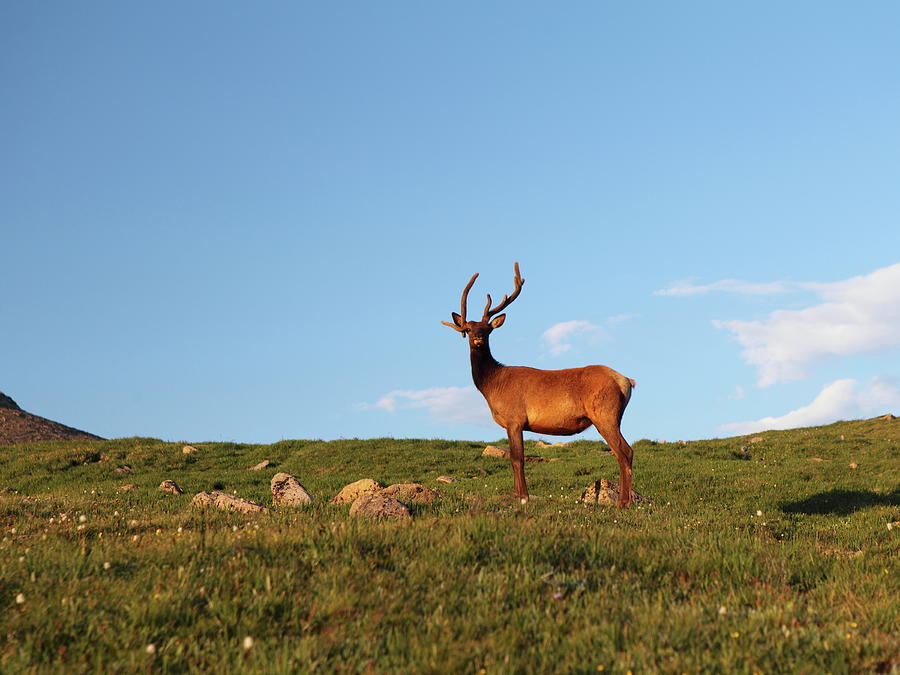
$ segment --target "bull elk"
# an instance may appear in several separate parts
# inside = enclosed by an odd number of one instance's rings
[[[480,322],[466,320],[467,296],[479,273],[472,276],[462,293],[460,314],[452,313],[453,323],[441,322],[468,337],[473,381],[486,400],[495,422],[506,430],[509,442],[516,497],[527,500],[528,494],[524,471],[524,430],[549,435],[574,435],[593,424],[607,443],[618,461],[620,472],[620,493],[618,504],[620,508],[629,507],[631,500],[633,451],[620,432],[621,419],[636,382],[605,366],[596,365],[560,370],[543,370],[527,367],[502,365],[493,358],[489,345],[489,334],[504,324],[506,314],[497,314],[508,307],[520,294],[524,281],[519,272],[519,264],[515,263],[514,291],[493,308],[490,293]]]

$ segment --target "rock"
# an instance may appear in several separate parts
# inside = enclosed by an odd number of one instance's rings
[[[896,419],[896,417],[892,414],[888,413],[880,417],[879,419],[890,421]]]
[[[163,481],[159,486],[159,490],[167,492],[178,495],[184,493],[183,489],[179,487],[175,481],[167,479]]]
[[[214,491],[210,492],[201,492],[196,494],[192,500],[191,505],[203,508],[212,507],[225,510],[229,510],[248,513],[258,513],[267,512],[268,509],[251,501],[243,499],[234,495]]]
[[[582,492],[581,501],[585,503],[604,505],[616,505],[620,494],[620,487],[618,483],[604,479],[599,479],[590,485]],[[632,490],[631,495],[633,503],[638,504],[649,503],[649,500],[642,496]]]
[[[853,469],[857,469],[859,465],[857,462],[852,462],[849,464],[849,468]]]
[[[250,470],[261,470],[266,468],[270,465],[270,461],[268,460],[263,460],[249,469]]]
[[[379,491],[384,487],[373,479],[365,478],[344,486],[335,497],[332,498],[331,503],[339,504],[344,503],[351,503],[361,496],[368,494],[373,494]]]
[[[128,484],[120,486],[116,488],[114,488],[118,491],[128,491],[133,490],[138,488],[137,484],[133,484]]]
[[[430,503],[437,497],[437,493],[429,488],[417,483],[403,483],[391,485],[381,490],[378,494],[390,497],[405,503]]]
[[[356,517],[362,517],[380,519],[396,519],[401,520],[410,519],[411,515],[408,508],[399,501],[383,494],[363,494],[353,501],[350,510],[350,515]]]
[[[509,450],[488,444],[482,452],[482,456],[502,458],[508,459],[510,456]],[[542,462],[546,461],[543,457],[535,456],[525,456],[525,461],[536,462]],[[550,447],[546,445],[539,447]]]
[[[535,442],[535,446],[539,448],[543,448],[552,447],[552,445],[542,440],[539,440]]]
[[[115,472],[121,474],[126,474],[131,473],[133,469],[130,466],[126,465],[116,467]]]
[[[753,444],[757,443],[762,442],[766,439],[760,436],[759,436],[754,437],[749,439],[749,443]]]
[[[457,482],[457,479],[454,478],[449,476],[443,475],[439,476],[436,480],[437,482],[448,483],[448,484]]]
[[[273,497],[273,504],[283,506],[289,506],[304,505],[313,503],[314,499],[300,483],[297,478],[289,474],[281,472],[274,475],[270,482],[270,486]]]
[[[181,451],[185,454],[190,454],[197,451],[199,449],[195,447],[190,445],[185,445]]]
[[[505,449],[497,447],[498,446],[489,445],[485,447],[482,453],[482,456],[486,456],[504,458],[509,458],[509,451]]]

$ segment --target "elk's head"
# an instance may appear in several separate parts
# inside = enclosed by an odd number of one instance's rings
[[[477,349],[486,347],[489,334],[504,323],[506,315],[502,314],[497,315],[517,298],[525,281],[520,275],[517,261],[514,266],[515,274],[514,280],[515,288],[511,296],[504,295],[503,299],[497,306],[492,308],[492,300],[490,294],[487,294],[487,302],[482,319],[478,321],[470,321],[466,320],[467,296],[479,273],[473,275],[463,291],[461,301],[461,314],[452,313],[453,324],[442,320],[441,323],[461,333],[462,337],[469,337],[470,348]]]

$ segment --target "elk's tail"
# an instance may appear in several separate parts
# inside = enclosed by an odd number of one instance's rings
[[[636,382],[634,379],[625,377],[620,374],[616,373],[619,377],[617,379],[617,383],[625,399],[623,408],[627,405],[630,400],[633,388],[636,387]]]

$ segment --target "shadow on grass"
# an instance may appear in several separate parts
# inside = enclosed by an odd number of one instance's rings
[[[781,510],[786,513],[797,513],[811,515],[848,515],[861,509],[877,506],[900,506],[900,491],[895,491],[889,494],[880,494],[869,491],[833,489],[827,492],[820,493],[799,501],[782,504]]]

